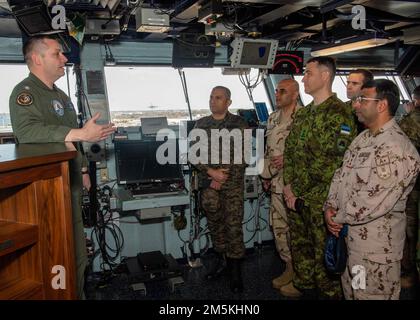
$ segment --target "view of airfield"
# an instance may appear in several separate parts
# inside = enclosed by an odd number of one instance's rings
[[[141,126],[141,118],[158,117],[167,117],[168,125],[178,125],[180,121],[186,120],[190,120],[189,114],[187,110],[148,110],[144,111],[111,111],[111,118],[113,123],[118,127],[122,127]],[[196,109],[192,110],[192,119],[195,120],[205,116],[211,115],[209,109],[206,109]],[[230,112],[237,114],[237,110],[231,108]]]
[[[187,110],[162,110],[151,108],[151,110],[137,111],[111,111],[111,119],[116,127],[124,127],[141,126],[141,118],[158,117],[167,117],[168,125],[177,125],[182,120],[190,120],[189,114]],[[12,130],[10,119],[10,115],[7,113],[0,113],[0,132],[11,132]],[[206,109],[198,109],[192,110],[192,118],[197,119],[211,114],[208,108]],[[236,114],[237,110],[233,109],[232,108],[231,112]]]
[[[190,120],[189,114],[187,110],[162,110],[151,108],[151,110],[137,111],[111,111],[111,119],[116,127],[124,127],[141,126],[141,118],[158,117],[167,117],[168,125],[177,125],[180,121],[185,120]],[[0,113],[0,132],[10,132],[12,131],[10,119],[10,115],[7,113]],[[208,108],[206,109],[198,109],[192,110],[192,118],[197,119],[211,114]],[[229,110],[236,115],[237,111],[238,110],[233,109]]]

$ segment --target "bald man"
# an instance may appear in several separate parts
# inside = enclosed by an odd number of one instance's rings
[[[266,191],[271,189],[270,223],[272,227],[275,239],[276,248],[281,258],[286,264],[285,270],[280,276],[273,279],[273,287],[279,289],[293,280],[293,273],[292,260],[290,248],[289,228],[287,218],[287,210],[283,198],[283,156],[286,139],[290,131],[293,119],[293,115],[299,107],[297,101],[299,94],[299,85],[294,79],[286,79],[279,81],[275,92],[276,102],[276,109],[270,116],[268,120],[266,136],[267,140],[264,165],[264,170],[261,176],[263,179],[263,186]]]

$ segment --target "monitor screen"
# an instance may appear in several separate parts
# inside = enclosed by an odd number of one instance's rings
[[[266,102],[255,102],[255,107],[258,118],[260,122],[267,122],[269,115],[267,107],[265,103]]]
[[[258,120],[256,112],[254,109],[239,109],[238,111],[238,115],[242,117],[247,123],[249,127],[253,128],[254,127],[258,127]]]
[[[115,141],[115,151],[117,175],[118,184],[145,183],[171,182],[178,181],[183,181],[182,169],[180,164],[178,164],[178,158],[179,154],[178,147],[178,141],[174,139],[175,140],[163,141],[149,141],[137,140]],[[171,149],[176,151],[176,160],[177,164],[165,164],[161,165],[156,158],[156,153],[159,147],[162,143],[171,144]]]
[[[240,63],[244,65],[267,65],[268,60],[271,46],[271,43],[255,42],[244,42],[243,47]]]
[[[278,47],[278,40],[259,39],[239,38],[235,38],[231,43],[232,50],[232,54],[230,56],[231,63],[231,67],[236,68],[254,68],[271,69],[274,63],[275,57],[276,52]]]

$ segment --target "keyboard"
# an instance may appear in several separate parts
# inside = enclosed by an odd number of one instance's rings
[[[174,195],[178,194],[184,191],[184,189],[182,185],[176,184],[159,184],[157,185],[148,185],[144,187],[139,187],[135,189],[131,189],[130,191],[133,197],[135,198],[148,197],[155,196]]]

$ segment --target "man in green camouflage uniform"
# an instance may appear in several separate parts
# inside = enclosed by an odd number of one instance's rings
[[[341,290],[339,279],[334,279],[327,274],[324,265],[324,249],[327,232],[324,223],[322,206],[327,197],[331,179],[335,171],[340,165],[344,154],[348,146],[356,135],[356,131],[352,110],[332,93],[332,84],[335,74],[335,61],[329,57],[311,58],[307,63],[303,81],[306,93],[311,95],[314,99],[309,105],[299,110],[296,114],[292,129],[286,141],[284,172],[284,194],[287,206],[291,209],[289,213],[289,219],[292,257],[295,274],[293,282],[281,288],[280,292],[286,296],[300,296],[300,290],[318,289],[319,298],[341,298]],[[300,213],[296,212],[295,204],[297,199],[303,200],[306,208]]]
[[[347,80],[346,90],[347,98],[350,100],[345,103],[350,107],[354,110],[352,103],[360,94],[362,86],[368,82],[374,79],[373,75],[370,71],[363,69],[358,69],[350,71]],[[360,122],[357,117],[355,113],[354,116],[355,122],[357,126],[357,131],[359,135],[365,128],[365,125],[361,122]]]
[[[214,279],[221,275],[224,268],[223,261],[225,255],[230,276],[230,287],[233,292],[240,292],[243,288],[240,269],[240,259],[244,257],[245,248],[243,240],[243,231],[242,226],[244,210],[244,182],[245,164],[242,152],[242,142],[233,144],[232,138],[225,142],[225,139],[215,141],[211,138],[215,131],[226,129],[230,132],[237,132],[243,138],[243,131],[247,126],[246,122],[240,117],[227,112],[231,102],[231,94],[229,89],[218,85],[212,90],[210,98],[210,108],[212,115],[197,120],[194,130],[201,129],[205,130],[208,140],[208,162],[193,163],[199,171],[199,178],[201,190],[201,204],[206,216],[213,246],[218,255],[217,262],[207,275],[207,279]],[[222,164],[222,157],[223,153],[230,155],[229,164]],[[234,163],[234,153],[241,156],[241,163]],[[219,154],[215,162],[212,158],[218,150]]]
[[[64,67],[67,60],[63,54],[59,43],[54,39],[44,36],[30,38],[23,46],[23,53],[30,72],[29,76],[16,86],[10,96],[9,104],[11,120],[14,133],[19,143],[29,143],[68,142],[88,141],[92,142],[102,140],[109,136],[114,130],[111,125],[100,126],[94,122],[101,116],[97,114],[87,122],[83,128],[79,129],[75,110],[69,97],[61,90],[55,86],[54,82],[64,75]],[[79,152],[76,158],[70,162],[70,178],[72,197],[73,230],[76,264],[76,282],[77,294],[80,299],[84,298],[84,273],[87,261],[86,248],[81,211],[81,196],[82,184],[85,188],[90,189],[90,180],[87,171],[87,161],[80,151],[80,143],[73,143]]]
[[[420,268],[420,243],[418,242],[420,235],[419,222],[419,206],[420,184],[420,178],[418,178],[415,186],[409,196],[407,201],[406,208],[407,223],[406,228],[406,238],[401,268],[402,270],[401,287],[404,288],[412,287],[418,280],[418,270],[416,270],[416,259],[417,261],[417,267]],[[399,125],[404,132],[409,138],[420,153],[420,85],[413,90],[412,96],[414,109],[400,121]]]

